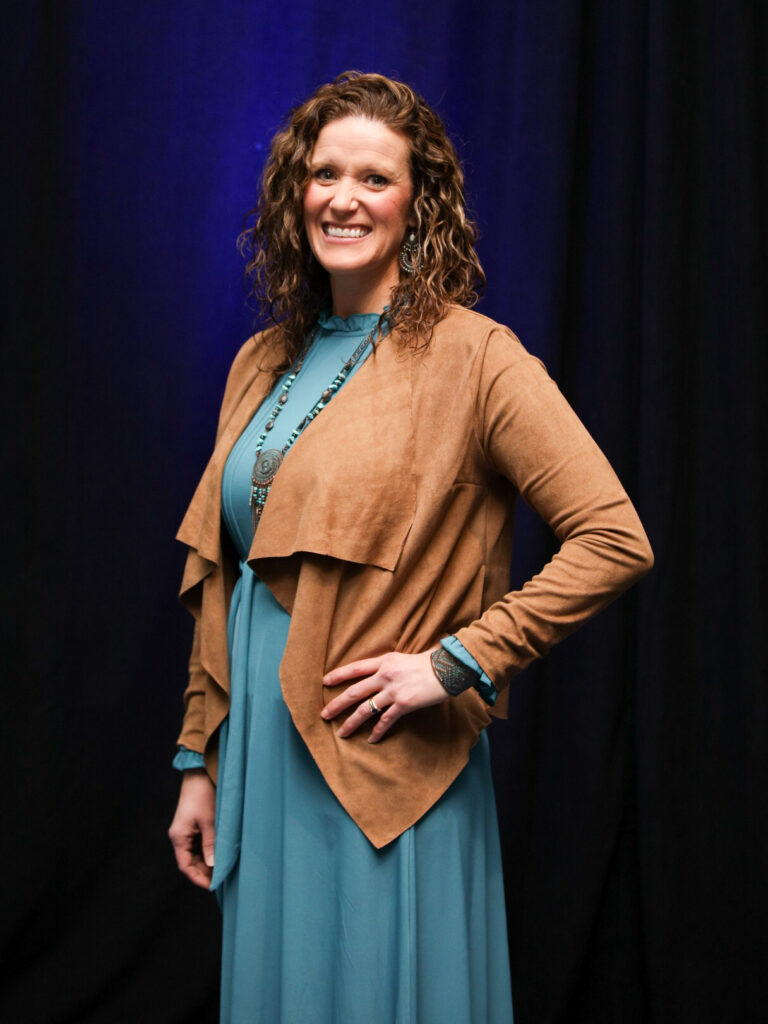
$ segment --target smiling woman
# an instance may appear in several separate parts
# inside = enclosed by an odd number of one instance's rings
[[[508,329],[469,310],[483,277],[464,205],[462,172],[439,117],[408,86],[377,75],[347,73],[300,105],[273,141],[253,226],[241,237],[256,295],[273,324],[243,345],[227,380],[215,449],[177,535],[189,548],[181,595],[196,620],[177,767],[185,773],[171,835],[180,869],[196,884],[218,891],[223,914],[221,1021],[323,1024],[511,1024],[512,1014],[501,862],[485,727],[503,709],[509,680],[645,573],[653,560],[642,526],[616,476],[543,367]],[[558,554],[519,592],[507,592],[515,503],[519,494],[541,514],[561,542]]]
[[[321,86],[314,95],[293,112],[285,128],[273,138],[253,223],[241,236],[240,245],[253,286],[252,293],[264,318],[280,324],[281,366],[289,367],[323,309],[333,308],[332,280],[320,261],[314,258],[304,221],[304,198],[312,177],[312,160],[321,134],[336,123],[363,120],[385,131],[378,137],[365,140],[382,159],[381,145],[393,135],[407,146],[407,160],[412,190],[408,235],[401,236],[401,270],[387,301],[396,310],[399,335],[410,347],[421,348],[452,302],[467,307],[473,306],[486,279],[474,248],[477,231],[466,211],[463,173],[456,152],[438,115],[406,85],[381,76],[347,73],[331,84]],[[397,168],[372,166],[369,181],[379,181]],[[336,168],[314,167],[332,181]],[[417,266],[419,273],[411,274],[407,268]]]

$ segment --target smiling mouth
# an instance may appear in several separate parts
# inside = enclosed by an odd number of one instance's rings
[[[357,239],[365,237],[371,232],[371,228],[358,226],[350,227],[342,227],[330,224],[323,224],[322,229],[325,236],[333,238],[346,238]]]

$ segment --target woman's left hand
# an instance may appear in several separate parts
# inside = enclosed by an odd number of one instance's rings
[[[434,673],[430,659],[432,649],[419,654],[390,653],[340,666],[323,677],[324,686],[335,686],[353,679],[359,680],[326,705],[320,715],[325,719],[332,719],[355,704],[359,705],[338,730],[337,735],[345,739],[375,715],[369,704],[371,697],[380,713],[368,741],[374,743],[381,739],[392,725],[403,715],[418,709],[440,703],[451,698]]]

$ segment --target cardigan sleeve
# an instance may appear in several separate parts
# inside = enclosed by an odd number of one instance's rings
[[[551,526],[561,546],[550,562],[518,591],[510,592],[489,607],[481,617],[455,633],[458,640],[490,676],[497,689],[618,596],[651,568],[654,560],[647,537],[630,500],[609,463],[537,358],[528,353],[512,333],[499,327],[489,335],[479,372],[475,421],[476,436],[489,467],[508,479],[527,503]]]
[[[207,684],[207,674],[202,666],[200,658],[200,624],[196,619],[194,628],[191,654],[189,660],[189,681],[183,697],[184,705],[184,712],[182,730],[177,740],[177,745],[203,755],[205,747],[204,722],[205,718],[205,695]]]
[[[177,740],[177,745],[202,755],[205,748],[206,694],[209,688],[210,679],[201,662],[201,645],[200,622],[196,619],[194,629],[192,648],[189,660],[189,679],[184,695],[184,711],[182,728]],[[248,372],[248,368],[264,334],[246,340],[236,355],[228,374],[218,418],[216,434],[217,442],[252,379]]]

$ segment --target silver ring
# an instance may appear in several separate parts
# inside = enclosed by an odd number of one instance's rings
[[[373,697],[371,697],[368,702],[369,708],[372,715],[380,714],[380,710],[377,706]]]

